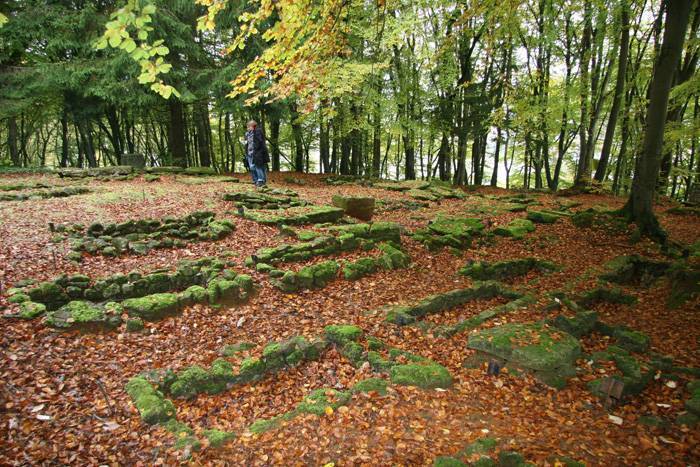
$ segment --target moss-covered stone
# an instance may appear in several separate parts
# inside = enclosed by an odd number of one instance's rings
[[[467,330],[475,328],[487,321],[497,317],[503,314],[512,312],[525,307],[535,302],[535,296],[527,295],[519,296],[508,303],[487,309],[472,317],[459,321],[455,324],[435,327],[434,334],[449,337]],[[508,297],[513,299],[513,294]]]
[[[72,301],[55,311],[48,312],[45,319],[46,324],[52,327],[69,330],[70,329],[90,330],[97,329],[103,329],[107,330],[115,328],[121,324],[121,307],[117,304],[112,302],[102,306],[96,305],[86,301]]]
[[[210,447],[217,448],[221,447],[225,444],[235,439],[235,434],[231,432],[213,429],[203,430],[203,435],[208,441]]]
[[[41,282],[34,287],[28,290],[28,294],[32,301],[35,302],[44,304],[49,311],[55,310],[69,302],[69,298],[63,288],[54,282],[50,282]]]
[[[351,388],[352,392],[376,392],[383,396],[387,394],[387,381],[383,379],[379,378],[368,378],[357,383]]]
[[[580,305],[588,309],[598,303],[604,302],[609,303],[630,305],[636,303],[637,299],[633,296],[626,293],[619,288],[601,287],[596,287],[596,288],[587,292],[576,300]]]
[[[221,354],[226,357],[232,357],[239,353],[252,349],[255,345],[253,343],[245,342],[241,342],[235,344],[225,345],[221,350]]]
[[[468,347],[496,357],[513,364],[517,368],[522,368],[531,372],[542,381],[559,388],[567,377],[573,376],[575,372],[573,368],[575,361],[581,354],[581,348],[579,343],[573,336],[561,331],[555,331],[540,323],[511,323],[480,331],[469,336]]]
[[[155,321],[176,313],[180,311],[181,304],[178,295],[173,293],[159,293],[137,298],[128,299],[123,301],[122,305],[124,309],[131,317],[135,317],[143,319],[147,321]]]
[[[338,391],[334,389],[322,388],[313,391],[298,404],[295,410],[299,413],[313,414],[319,416],[323,415],[328,407],[335,409],[347,403],[352,395],[348,392]]]
[[[447,310],[476,299],[486,299],[498,296],[503,296],[507,298],[519,298],[521,295],[509,290],[502,284],[497,282],[490,281],[488,282],[480,282],[471,288],[457,289],[443,293],[431,295],[415,303],[407,305],[400,305],[392,307],[386,314],[385,320],[394,324],[402,325],[409,324],[426,315]]]
[[[560,216],[550,212],[540,211],[534,211],[532,210],[527,213],[527,219],[535,223],[548,224],[552,224],[556,222],[560,217]]]
[[[671,287],[671,292],[668,298],[667,305],[670,308],[676,308],[700,295],[700,262],[695,262],[679,261],[671,266],[667,273]]]
[[[329,325],[324,328],[326,339],[330,342],[342,346],[350,342],[356,341],[362,336],[363,332],[361,328],[353,325]]]
[[[335,223],[342,217],[344,213],[343,209],[329,206],[296,206],[272,212],[265,210],[248,210],[244,213],[244,217],[268,225],[296,225],[322,223],[328,222]]]
[[[265,362],[259,359],[250,357],[245,359],[241,364],[239,368],[238,379],[243,382],[251,381],[257,379],[261,377],[265,374],[266,368]]]
[[[493,233],[500,236],[509,237],[516,239],[522,239],[527,233],[535,231],[535,226],[531,220],[519,218],[512,220],[507,226],[500,226],[493,230]]]
[[[554,263],[532,257],[501,261],[493,263],[483,262],[473,262],[458,271],[461,274],[471,277],[476,280],[505,280],[526,274],[532,270],[536,270],[543,273],[555,271],[559,269]]]
[[[413,236],[414,240],[421,242],[430,250],[435,250],[444,247],[450,247],[462,250],[470,247],[472,238],[481,234],[484,228],[484,226],[480,220],[475,218],[448,217],[438,216],[435,220],[431,221],[425,229],[419,229],[414,232]]]
[[[152,424],[163,423],[175,417],[175,408],[172,402],[164,397],[162,393],[158,391],[144,378],[139,376],[131,379],[126,386],[126,390],[139,412],[142,419],[145,423]]]
[[[591,332],[594,328],[598,318],[596,311],[582,311],[584,312],[579,312],[572,318],[562,315],[560,315],[555,318],[547,321],[549,324],[567,333],[579,338]]]
[[[23,293],[18,293],[11,295],[8,299],[9,304],[10,303],[19,304],[21,303],[30,301],[31,299],[29,296]]]
[[[391,382],[394,384],[419,387],[423,389],[442,388],[449,388],[452,384],[452,378],[448,370],[440,364],[432,363],[420,364],[414,363],[402,365],[395,365],[391,367],[390,372]]]
[[[650,285],[657,278],[665,274],[671,265],[666,262],[653,260],[636,255],[618,257],[605,264],[605,272],[601,274],[600,278],[607,281],[623,285]]]
[[[374,213],[375,199],[370,197],[350,197],[338,195],[334,195],[332,198],[332,204],[337,207],[342,208],[346,215],[367,221],[371,219]]]
[[[343,267],[342,271],[343,275],[346,280],[356,280],[360,278],[373,273],[379,268],[377,262],[374,258],[369,257],[365,258],[361,258],[353,262],[346,262]]]
[[[128,319],[126,322],[126,330],[129,332],[138,332],[143,330],[145,326],[144,327],[144,322],[140,318],[136,318],[134,319]]]
[[[448,456],[440,456],[434,460],[433,465],[435,467],[467,467],[467,464],[454,457]]]
[[[25,301],[20,304],[20,308],[19,312],[18,317],[24,319],[33,319],[42,315],[46,313],[47,309],[45,305],[43,304],[30,301]]]
[[[408,267],[411,261],[410,256],[398,248],[397,248],[390,243],[381,243],[378,247],[382,254],[383,264],[386,269],[402,269]]]

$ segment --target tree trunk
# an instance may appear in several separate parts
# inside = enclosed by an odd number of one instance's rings
[[[669,97],[673,76],[669,71],[674,69],[681,56],[692,0],[665,0],[667,10],[662,46],[654,68],[650,89],[645,132],[640,155],[635,172],[630,197],[623,210],[630,220],[636,223],[642,233],[662,242],[666,241],[666,234],[661,228],[653,212],[652,204],[662,155],[664,126],[667,114]]]
[[[591,37],[592,33],[591,14],[591,4],[590,0],[584,0],[584,21],[583,36],[581,40],[580,71],[580,97],[581,113],[579,135],[580,140],[579,149],[579,158],[575,182],[576,187],[589,184],[590,180],[590,168],[591,162],[589,146],[592,142],[588,140],[588,136],[587,132],[590,121],[589,110],[589,95],[590,91],[589,86],[590,82],[589,69],[589,64],[591,56]]]
[[[168,100],[168,104],[170,116],[170,124],[168,130],[168,145],[171,157],[171,163],[176,166],[185,167],[187,163],[185,132],[186,129],[183,117],[182,103],[174,98]]]
[[[61,115],[61,158],[59,164],[60,167],[68,167],[69,157],[69,147],[68,124],[68,118],[67,113],[64,109]]]
[[[629,14],[627,0],[621,0],[621,38],[620,42],[618,68],[614,95],[606,130],[599,163],[595,174],[594,179],[601,182],[605,179],[618,115],[624,91],[628,58],[629,44]]]
[[[193,117],[195,121],[196,133],[196,143],[200,166],[205,167],[210,167],[211,165],[210,138],[211,134],[209,126],[209,116],[207,103],[205,102],[200,104],[196,104]]]
[[[303,173],[304,169],[304,152],[302,131],[301,124],[299,120],[300,114],[298,113],[296,101],[295,102],[290,103],[290,115],[292,131],[295,145],[294,170],[297,172]]]
[[[8,144],[10,159],[14,167],[19,167],[21,162],[20,157],[17,138],[18,138],[17,133],[18,132],[17,125],[15,117],[10,117],[8,120]]]

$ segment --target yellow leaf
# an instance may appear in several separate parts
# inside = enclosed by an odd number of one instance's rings
[[[334,411],[332,407],[328,406],[327,406],[324,411],[325,411],[326,415],[330,416],[331,415],[335,412]]]

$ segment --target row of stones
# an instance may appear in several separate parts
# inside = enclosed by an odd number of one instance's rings
[[[251,267],[258,263],[270,265],[287,262],[303,261],[318,256],[324,256],[344,251],[349,251],[361,247],[368,250],[374,248],[376,242],[392,242],[400,246],[400,228],[398,224],[381,222],[370,224],[353,224],[341,226],[332,226],[327,228],[327,233],[336,235],[320,235],[313,232],[304,231],[293,234],[308,241],[290,244],[283,244],[276,247],[259,249],[254,256],[246,258],[246,265]]]
[[[20,303],[20,312],[17,317],[29,319],[46,314],[46,323],[51,326],[66,329],[114,328],[121,323],[120,313],[127,312],[132,318],[153,321],[178,312],[184,307],[197,303],[216,303],[240,301],[246,299],[253,289],[253,282],[250,277],[225,268],[225,262],[212,258],[205,258],[195,261],[185,261],[172,273],[160,271],[145,275],[135,272],[127,274],[117,274],[94,282],[87,276],[78,274],[69,276],[64,275],[53,281],[31,284],[9,290],[9,302]],[[138,327],[138,324],[128,322],[127,326]],[[105,304],[97,304],[104,300],[110,300]],[[184,290],[178,293],[169,291]]]
[[[338,185],[359,183],[363,185],[391,191],[405,192],[409,196],[414,199],[422,201],[438,201],[444,199],[463,199],[466,195],[460,190],[454,188],[448,183],[436,180],[426,181],[417,180],[395,181],[376,179],[359,179],[356,177],[333,176],[325,178],[326,183],[332,185]]]
[[[479,219],[471,218],[441,217],[441,216],[428,223],[427,227],[422,229],[417,229],[412,233],[412,238],[421,243],[431,250],[436,250],[443,247],[449,247],[461,250],[469,248],[473,237],[481,235],[484,228],[483,224]]]
[[[343,209],[335,207],[329,206],[300,205],[275,210],[265,209],[254,209],[239,211],[239,215],[247,219],[255,221],[265,225],[296,225],[326,223],[336,223],[343,217],[344,213]]]
[[[28,192],[0,194],[0,201],[16,201],[35,200],[53,198],[67,197],[76,195],[89,193],[91,191],[89,188],[80,186],[69,186],[67,187],[50,189],[46,190],[40,190]]]
[[[189,241],[209,241],[221,239],[234,231],[235,227],[231,221],[225,219],[215,220],[215,213],[207,211],[198,211],[181,218],[168,217],[160,220],[154,219],[129,220],[118,224],[114,223],[105,225],[98,223],[92,223],[83,234],[79,225],[60,226],[56,229],[70,235],[72,251],[71,259],[80,260],[82,251],[91,254],[100,253],[106,256],[116,256],[129,252],[140,254],[145,254],[150,250],[156,248],[183,247]]]
[[[177,421],[175,404],[166,397],[191,398],[201,393],[217,394],[236,384],[245,384],[286,367],[297,365],[305,361],[318,359],[328,345],[334,344],[358,366],[364,355],[363,350],[358,341],[364,335],[360,328],[350,325],[333,325],[325,327],[325,338],[310,341],[300,336],[281,342],[268,344],[263,350],[261,358],[247,358],[241,362],[237,374],[229,362],[223,359],[213,361],[210,371],[196,365],[177,373],[170,371],[155,371],[145,373],[131,379],[126,388],[143,421],[149,424],[161,424],[179,438],[176,447],[189,446],[197,450],[201,444],[190,427]],[[304,412],[319,415],[348,403],[353,393],[374,391],[385,395],[387,382],[379,378],[369,378],[358,383],[347,391],[323,388],[314,391],[307,396],[291,411],[271,419],[255,421],[247,430],[258,434],[274,428],[284,420],[289,420]],[[382,363],[377,369],[381,371],[390,370],[392,383],[425,387],[449,387],[452,383],[451,377],[445,368],[429,360],[395,349],[390,349],[395,357],[401,355],[410,357],[417,362],[406,365],[385,361],[375,349],[367,353],[367,360]],[[233,433],[204,429],[203,433],[211,445],[217,446],[235,437]],[[374,349],[386,348],[379,340],[373,338]],[[249,345],[235,346],[233,352],[248,349]]]
[[[236,207],[250,209],[281,209],[302,206],[306,206],[310,203],[299,198],[297,193],[291,190],[272,189],[266,187],[256,191],[247,191],[226,193],[222,196],[225,201],[232,201]]]
[[[406,268],[410,262],[410,257],[404,252],[388,243],[382,243],[377,246],[382,253],[379,257],[366,257],[360,258],[355,261],[340,261],[330,260],[301,268],[298,272],[290,271],[284,271],[262,263],[256,265],[258,271],[267,272],[273,277],[272,284],[284,292],[292,292],[304,289],[321,288],[337,277],[338,271],[342,269],[343,277],[347,280],[356,280],[380,270],[390,270]]]
[[[100,178],[107,177],[111,178],[116,177],[125,177],[134,176],[139,172],[134,166],[128,165],[120,166],[98,167],[92,168],[61,168],[55,172],[62,178],[80,178],[93,177]],[[186,168],[174,166],[164,166],[160,167],[151,167],[145,168],[145,172],[151,174],[176,174],[180,173],[188,175],[217,175],[215,169],[208,167],[188,167]]]

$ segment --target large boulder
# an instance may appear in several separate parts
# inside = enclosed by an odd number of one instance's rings
[[[575,374],[574,366],[576,359],[581,355],[581,348],[577,339],[565,332],[554,329],[542,323],[511,323],[480,331],[469,336],[468,348],[481,352],[487,357],[494,357],[503,361],[508,365],[531,372],[541,381],[555,387],[564,387],[567,378]]]
[[[335,206],[343,209],[346,215],[367,221],[371,220],[374,212],[375,203],[375,199],[371,197],[349,197],[338,195],[334,195],[332,199],[332,204]]]

